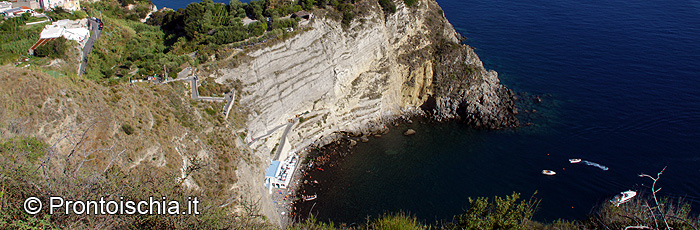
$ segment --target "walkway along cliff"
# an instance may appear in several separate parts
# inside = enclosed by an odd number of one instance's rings
[[[240,107],[248,110],[245,140],[264,163],[252,169],[259,177],[243,178],[238,182],[252,185],[261,196],[267,196],[267,190],[262,186],[264,171],[276,146],[284,146],[283,153],[299,150],[311,144],[323,144],[333,140],[339,132],[365,135],[382,128],[385,122],[403,115],[427,115],[437,120],[458,119],[473,127],[494,129],[517,126],[512,91],[501,85],[496,72],[486,70],[471,47],[460,44],[460,37],[446,19],[437,3],[432,0],[421,0],[409,8],[401,1],[397,1],[397,12],[387,15],[376,1],[358,1],[356,8],[360,12],[348,26],[341,25],[336,12],[316,9],[305,30],[284,41],[249,50],[239,55],[232,67],[206,70],[217,82],[240,81],[243,87],[238,91]],[[275,213],[271,199],[262,199],[263,211],[273,222],[279,221],[279,213]],[[281,128],[268,137],[269,131],[286,124],[297,116],[299,120],[283,139]],[[267,136],[258,140],[252,138]]]

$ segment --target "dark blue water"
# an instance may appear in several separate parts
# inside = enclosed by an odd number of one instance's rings
[[[533,105],[520,104],[527,109],[538,109],[536,114],[523,114],[522,118],[536,124],[513,131],[475,131],[458,124],[414,124],[393,129],[391,133],[361,145],[337,167],[327,170],[313,211],[319,219],[341,222],[363,222],[367,216],[376,216],[385,212],[407,211],[429,222],[452,217],[467,208],[467,197],[505,195],[516,191],[528,197],[536,191],[542,202],[534,219],[543,220],[583,218],[594,207],[626,189],[646,190],[652,181],[636,176],[640,173],[654,174],[668,166],[659,183],[665,195],[684,198],[700,208],[700,49],[700,1],[574,1],[570,0],[558,1],[472,1],[438,0],[448,18],[459,32],[468,38],[465,43],[475,47],[487,68],[499,71],[502,82],[518,92],[541,96],[543,103]],[[610,167],[607,172],[590,166],[569,164],[567,158],[581,158]],[[418,130],[417,136],[404,137],[401,133],[408,127]],[[557,176],[549,177],[539,174],[543,168],[558,171]]]
[[[646,190],[650,180],[637,177],[639,173],[653,174],[668,166],[659,183],[662,193],[692,201],[697,211],[700,206],[700,2],[688,0],[604,1],[542,1],[530,0],[508,1],[503,0],[481,1],[438,0],[447,17],[459,32],[468,38],[465,43],[476,48],[487,69],[498,70],[502,82],[518,92],[541,96],[543,103],[534,105],[520,104],[526,109],[538,109],[536,114],[522,114],[521,118],[536,124],[513,131],[475,131],[455,123],[439,124],[418,122],[393,129],[389,134],[362,144],[338,166],[327,170],[312,211],[320,219],[341,222],[363,222],[367,216],[376,216],[385,212],[407,211],[429,222],[439,219],[449,219],[467,208],[467,197],[505,195],[518,192],[528,197],[536,191],[542,202],[535,218],[539,220],[583,218],[594,206],[627,189]],[[567,159],[577,157],[610,167],[607,172],[590,166],[569,164]],[[159,7],[184,8],[190,1],[153,1]],[[558,171],[557,176],[547,177],[539,174],[543,168]],[[400,134],[409,126],[419,133],[408,138]]]
[[[179,8],[186,8],[187,5],[193,2],[200,2],[202,1],[184,0],[151,0],[152,3],[156,5],[159,9],[163,7],[165,7],[177,10]],[[213,0],[213,2],[217,3],[223,3],[227,4],[231,1],[229,0]],[[239,0],[239,2],[248,3],[252,0]]]

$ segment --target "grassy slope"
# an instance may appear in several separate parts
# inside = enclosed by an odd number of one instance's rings
[[[242,125],[242,119],[237,119],[235,114],[226,122],[218,113],[211,115],[203,111],[208,108],[219,111],[222,104],[212,104],[193,101],[183,95],[187,89],[182,84],[164,85],[134,84],[123,83],[107,87],[77,77],[51,77],[41,72],[4,66],[0,68],[0,124],[0,144],[33,137],[48,147],[39,159],[26,167],[35,169],[44,160],[46,173],[28,173],[26,178],[17,178],[12,176],[23,175],[20,171],[2,171],[0,179],[18,182],[27,181],[38,184],[42,191],[50,191],[64,195],[84,196],[92,193],[79,186],[89,178],[104,178],[114,174],[124,175],[124,178],[142,178],[163,182],[146,186],[136,186],[129,190],[132,196],[149,196],[165,190],[169,194],[194,194],[216,206],[230,198],[239,195],[231,188],[236,181],[235,169],[239,162],[244,161],[249,164],[257,164],[256,159],[236,148],[236,136],[231,131]],[[190,174],[188,185],[195,181],[194,190],[170,190],[179,183],[184,162],[194,160],[201,162],[199,168]],[[21,207],[22,194],[15,194],[19,199],[4,199],[0,194],[0,205]],[[65,187],[48,186],[48,181],[70,179]],[[102,222],[88,219],[80,223],[88,227]],[[22,152],[0,151],[3,159]],[[122,129],[125,124],[133,127],[133,134],[129,135]],[[107,180],[103,188],[110,184],[124,183]],[[5,167],[12,162],[6,160],[1,162]],[[135,181],[128,184],[138,184],[143,181]],[[133,194],[141,190],[144,194]]]

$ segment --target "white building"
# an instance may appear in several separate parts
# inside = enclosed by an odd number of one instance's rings
[[[293,154],[284,161],[272,161],[269,167],[267,168],[265,178],[265,185],[269,190],[270,194],[273,188],[280,188],[284,189],[288,188],[289,184],[293,178],[292,177],[297,165],[299,158],[296,154]]]
[[[8,2],[11,2],[13,8],[21,7],[23,6],[27,7],[31,9],[36,9],[40,8],[40,5],[38,0],[11,0]]]
[[[12,3],[3,1],[1,2],[0,3],[0,13],[2,13],[13,8],[12,5]]]
[[[82,47],[84,47],[88,40],[90,35],[90,31],[88,29],[88,20],[86,19],[74,20],[65,19],[56,21],[49,25],[46,25],[40,34],[40,38],[29,50],[30,56],[36,48],[42,45],[51,40],[53,40],[59,37],[63,37],[68,40],[72,40],[77,42]]]
[[[36,13],[30,8],[25,6],[21,6],[21,7],[12,8],[4,11],[1,13],[6,17],[18,17],[25,13],[29,13],[33,15]]]
[[[56,21],[49,25],[46,25],[40,34],[40,39],[45,39],[61,37],[61,36],[69,40],[73,40],[79,43],[83,47],[87,41],[89,37],[90,33],[88,29],[88,23],[87,19],[73,20],[64,19],[62,20]]]
[[[80,10],[80,5],[79,0],[39,0],[39,3],[42,9],[46,10],[50,10],[59,7],[69,11],[73,11]]]

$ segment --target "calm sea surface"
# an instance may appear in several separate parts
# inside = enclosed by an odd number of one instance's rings
[[[554,0],[484,1],[438,0],[449,20],[461,34],[468,38],[465,43],[476,48],[487,69],[498,70],[502,82],[522,95],[521,111],[536,109],[537,113],[521,113],[521,120],[535,124],[515,130],[495,131],[476,131],[455,123],[438,124],[417,122],[392,129],[390,134],[361,144],[336,167],[327,169],[312,211],[321,220],[352,223],[387,212],[407,211],[429,222],[452,217],[467,208],[467,197],[505,195],[516,191],[528,197],[536,191],[542,202],[534,218],[541,220],[582,218],[596,205],[627,189],[646,190],[651,180],[637,177],[639,173],[653,174],[668,166],[659,183],[663,194],[685,198],[700,211],[700,2],[695,0],[597,1]],[[567,158],[580,158],[609,167],[608,171],[582,164],[570,165]],[[153,1],[158,7],[183,8],[189,2]],[[415,136],[406,137],[400,134],[409,127],[419,131]],[[558,171],[556,176],[549,177],[539,174],[543,168]],[[533,96],[540,96],[542,103],[528,103]]]

